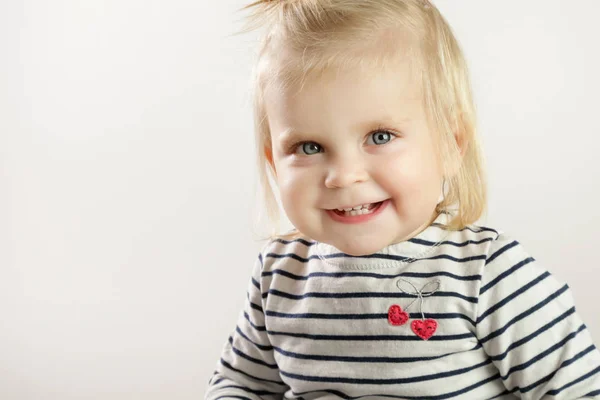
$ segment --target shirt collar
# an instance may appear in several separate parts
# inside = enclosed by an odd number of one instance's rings
[[[389,245],[377,252],[369,255],[355,256],[346,254],[333,246],[322,242],[316,242],[312,250],[315,254],[315,257],[332,266],[344,269],[371,269],[396,267],[408,264],[420,259],[430,257],[436,251],[439,244],[445,240],[451,231],[447,230],[447,225],[451,218],[451,214],[447,212],[442,212],[431,224],[413,238],[397,243]]]

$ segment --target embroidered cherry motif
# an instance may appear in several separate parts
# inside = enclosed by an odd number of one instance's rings
[[[428,319],[426,320],[415,320],[411,323],[411,327],[414,333],[422,339],[427,340],[434,335],[438,325],[436,321],[432,319]]]
[[[409,315],[398,305],[391,305],[388,311],[388,320],[391,325],[398,326],[405,324],[409,320]]]
[[[434,280],[427,283],[419,290],[410,282],[402,278],[400,278],[396,283],[396,285],[400,291],[416,298],[406,306],[406,311],[418,300],[420,304],[420,308],[421,320],[414,320],[411,324],[411,328],[414,333],[423,340],[427,340],[434,335],[438,327],[438,323],[433,319],[425,319],[425,314],[423,311],[423,307],[424,299],[432,295],[439,290],[441,283],[439,280]],[[405,290],[400,286],[405,283],[410,285],[413,290]],[[389,311],[388,318],[391,321],[392,306]],[[426,288],[433,285],[432,290],[426,291]],[[397,307],[401,310],[400,306]]]

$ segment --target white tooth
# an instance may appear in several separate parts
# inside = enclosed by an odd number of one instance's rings
[[[354,216],[358,215],[358,211],[353,210],[348,213],[352,216]]]
[[[370,212],[370,211],[366,209],[362,209],[361,211],[362,215],[369,214]]]
[[[350,211],[354,208],[345,208],[344,211]]]
[[[345,210],[343,209],[338,208],[337,211],[343,212]]]
[[[358,210],[362,208],[364,206],[361,205],[359,206],[353,207],[353,210]]]

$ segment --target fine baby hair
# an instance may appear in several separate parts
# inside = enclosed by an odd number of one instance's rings
[[[476,225],[486,208],[486,183],[466,60],[451,29],[432,1],[421,0],[261,0],[242,8],[250,13],[245,31],[263,30],[254,77],[254,115],[258,165],[268,212],[273,222],[278,223],[278,199],[296,231],[284,235],[276,230],[254,263],[243,309],[208,383],[205,399],[339,399],[382,398],[403,400],[448,399],[600,399],[600,355],[577,311],[569,288],[533,259],[518,241],[497,229]]]

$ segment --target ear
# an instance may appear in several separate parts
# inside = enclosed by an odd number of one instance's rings
[[[467,152],[469,145],[469,143],[466,137],[466,133],[464,131],[465,124],[464,117],[464,113],[460,113],[456,118],[454,122],[454,130],[453,134],[459,153],[461,160]]]
[[[454,133],[455,140],[459,150],[460,156],[461,158],[464,157],[469,146],[469,143],[464,136],[466,136],[461,132],[458,132],[458,131]]]
[[[273,155],[272,148],[268,146],[265,146],[264,149],[264,153],[265,157],[273,172],[276,176],[276,170],[275,165],[273,159]]]
[[[457,174],[461,167],[463,160],[465,154],[468,149],[469,144],[465,137],[463,133],[457,130],[453,134],[456,145],[456,149],[458,153],[458,157],[453,159],[450,167],[450,171],[447,172],[448,177],[452,177]]]

